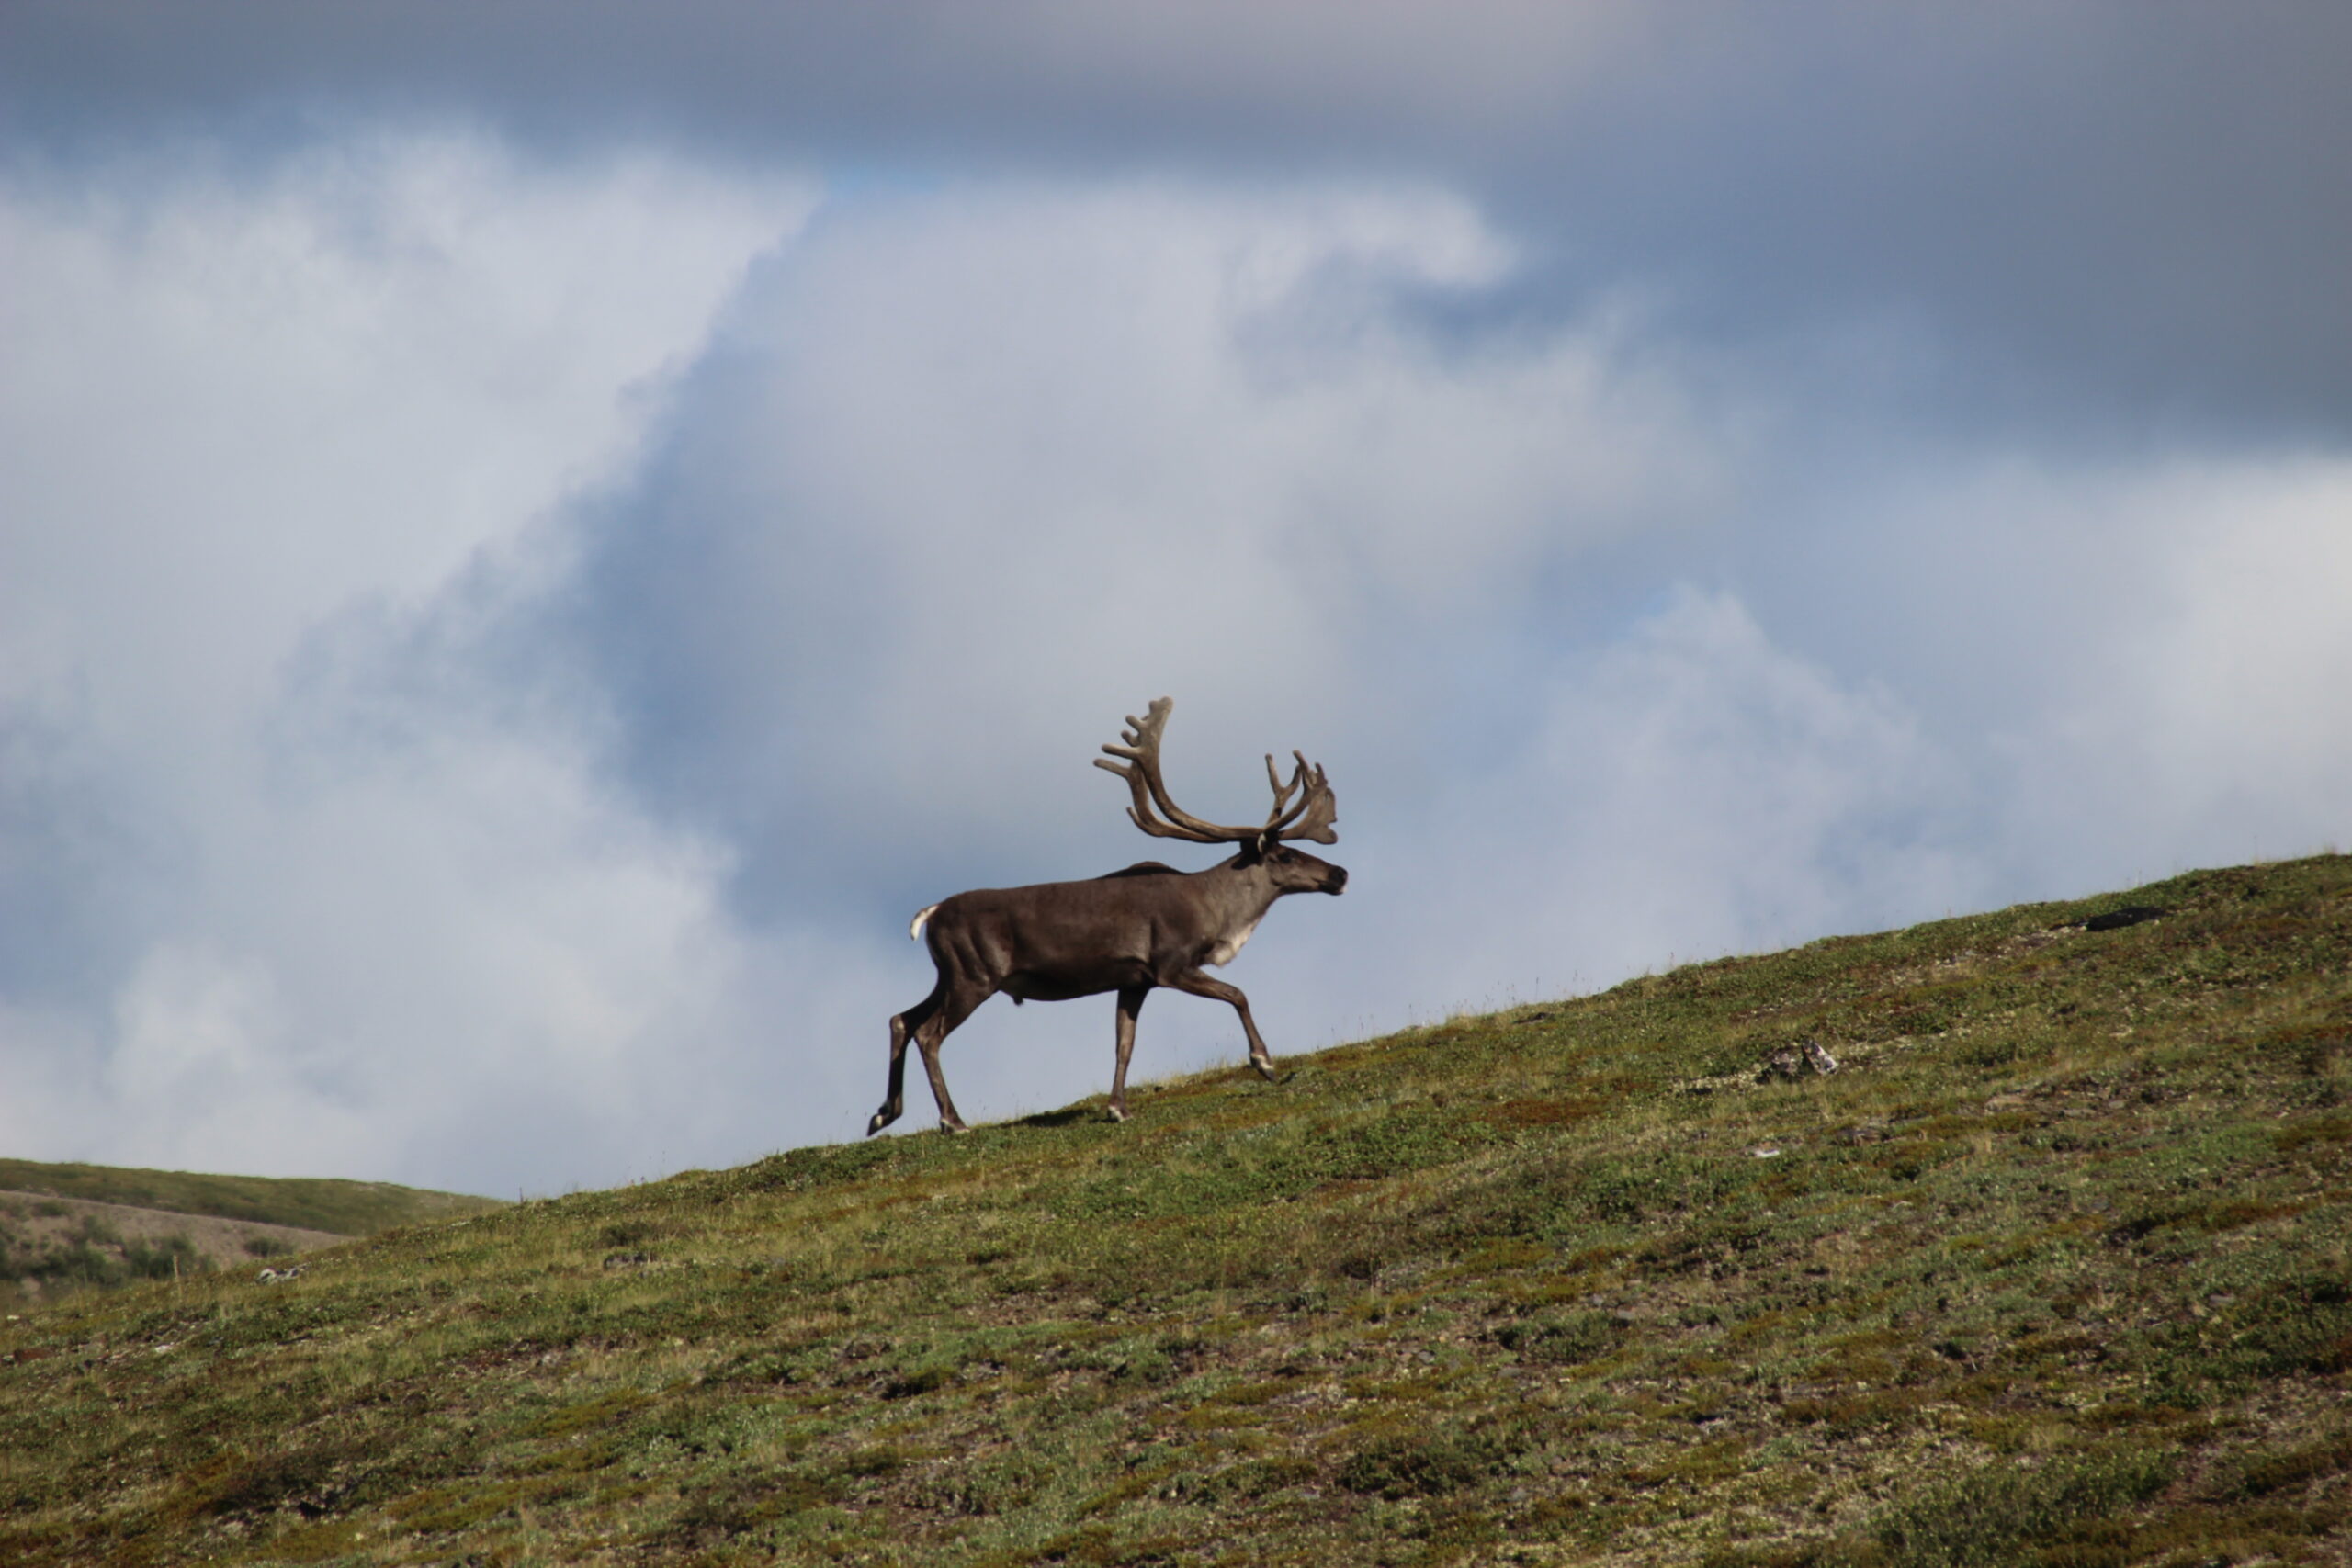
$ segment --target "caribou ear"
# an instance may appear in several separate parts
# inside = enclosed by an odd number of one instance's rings
[[[1273,832],[1270,829],[1260,832],[1251,843],[1251,859],[1263,861],[1277,840]]]

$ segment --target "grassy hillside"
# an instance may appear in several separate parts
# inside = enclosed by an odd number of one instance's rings
[[[1689,1563],[1901,1568],[2352,1561],[2352,859],[2199,874],[2086,905],[2033,907],[1680,970],[1592,998],[1454,1022],[1302,1058],[1279,1087],[1228,1071],[1159,1086],[1116,1127],[1091,1103],[1014,1125],[798,1151],[739,1169],[527,1204],[315,1253],[290,1282],[225,1274],[74,1302],[0,1325],[0,1561],[102,1562]],[[1757,1083],[1758,1066],[1813,1038],[1845,1064],[1835,1077]],[[2119,930],[2068,925],[2123,903],[2169,911]]]
[[[0,1306],[13,1310],[94,1289],[118,1288],[142,1280],[169,1280],[224,1266],[243,1266],[258,1259],[283,1258],[347,1239],[322,1231],[83,1201],[0,1191]]]
[[[326,1233],[345,1237],[482,1213],[501,1206],[495,1200],[362,1181],[242,1177],[0,1159],[0,1303],[16,1307],[84,1291],[111,1289],[143,1280],[172,1279],[253,1258],[278,1256],[316,1247]]]
[[[461,1217],[499,1207],[496,1200],[372,1182],[326,1179],[280,1179],[213,1175],[0,1158],[0,1191],[36,1194],[331,1232],[346,1235],[366,1235],[399,1226]]]

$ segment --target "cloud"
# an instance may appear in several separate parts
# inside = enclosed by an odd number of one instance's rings
[[[1969,854],[1952,840],[1952,812],[1965,798],[1915,716],[1874,684],[1847,681],[1776,646],[1736,595],[1679,585],[1621,637],[1560,660],[1514,694],[1520,731],[1487,767],[1460,772],[1429,814],[1447,829],[1409,839],[1392,878],[1415,887],[1426,916],[1418,951],[1382,955],[1381,970],[1410,974],[1424,996],[1467,1002],[1554,995],[1693,958],[1777,947],[1831,931],[1871,929],[1973,903],[1983,892]]]
[[[1360,6],[1339,26],[1327,10],[1294,0],[1187,6],[1024,0],[978,17],[954,4],[910,4],[884,18],[852,8],[773,9],[725,0],[686,0],[656,22],[617,7],[582,26],[577,11],[539,0],[507,0],[424,22],[399,5],[356,4],[331,14],[269,0],[232,5],[211,28],[190,26],[175,8],[133,0],[89,10],[35,2],[11,12],[15,99],[39,116],[68,120],[99,104],[111,115],[184,115],[268,100],[487,107],[524,126],[687,127],[703,134],[834,136],[882,146],[915,135],[935,142],[960,131],[989,150],[1015,141],[1037,152],[1085,131],[1133,151],[1139,137],[1214,138],[1217,118],[1248,138],[1329,136],[1332,120],[1359,134],[1398,122],[1425,130],[1460,124],[1491,132],[1544,107],[1562,84],[1619,59],[1634,7],[1604,3],[1566,7],[1485,0],[1436,16],[1408,3]]]
[[[2128,522],[2136,540],[2102,620],[2057,650],[2044,674],[2051,692],[2036,721],[2006,737],[2019,842],[2063,861],[2091,860],[2157,874],[2188,865],[2301,853],[2352,841],[2352,725],[2340,696],[2344,672],[2352,669],[2352,629],[2341,609],[2352,586],[2352,463],[2310,457],[2167,464],[2067,499]]]
[[[1091,753],[1095,731],[1163,688],[1184,690],[1186,747],[1214,757],[1249,731],[1379,721],[1369,672],[1424,685],[1445,678],[1420,655],[1469,615],[1508,617],[1526,607],[1510,588],[1594,543],[1693,513],[1718,476],[1673,388],[1624,368],[1605,328],[1467,355],[1417,333],[1397,292],[1479,288],[1508,265],[1508,251],[1461,205],[1427,192],[1243,192],[1122,183],[1075,191],[1023,186],[832,212],[746,292],[733,339],[682,389],[673,445],[593,513],[572,633],[630,716],[628,768],[649,792],[745,845],[752,884],[891,885],[901,858],[1001,876],[1042,849],[1064,815],[1097,816],[1100,779],[1036,768],[1039,756]],[[1005,840],[1013,798],[1045,806]]]
[[[416,1157],[444,1158],[450,1179],[502,1184],[537,1167],[506,1149],[419,1155],[450,1102],[501,1100],[528,1088],[604,1122],[627,1111],[609,1061],[669,985],[726,952],[699,918],[719,852],[635,825],[609,804],[584,761],[595,707],[557,690],[502,694],[462,669],[413,703],[398,681],[345,679],[331,663],[366,651],[369,626],[462,611],[468,581],[533,581],[547,518],[567,495],[628,469],[664,377],[697,348],[751,258],[806,217],[810,186],[727,180],[644,159],[527,173],[490,142],[444,134],[356,139],[252,171],[200,151],[129,157],[78,176],[19,167],[0,189],[0,239],[12,281],[0,319],[0,864],[7,868],[0,1043],[9,1068],[6,1141],[23,1154],[255,1170],[401,1174]]]
[[[652,13],[510,0],[446,13],[372,1],[325,7],[258,0],[191,11],[142,0],[20,0],[0,16],[0,98],[17,140],[68,148],[198,130],[263,145],[363,119],[452,117],[560,152],[659,142],[739,164],[811,164],[925,178],[1185,171],[1212,179],[1421,179],[1469,196],[1535,254],[1509,309],[1573,320],[1596,290],[1646,289],[1693,335],[1804,359],[1813,343],[1864,316],[1923,335],[1948,356],[1924,396],[1948,417],[2005,423],[2013,437],[2064,421],[2128,438],[2154,421],[2188,421],[2237,436],[2285,423],[2341,439],[2352,419],[2352,310],[2337,280],[2352,226],[2341,190],[2352,103],[2339,85],[2352,49],[2352,17],[2326,6],[1981,5],[1574,5],[1353,6],[1343,17],[1306,0],[1217,5],[1031,3],[1001,6],[773,7],[691,0]]]

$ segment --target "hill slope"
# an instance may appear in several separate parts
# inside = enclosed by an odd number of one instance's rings
[[[113,1288],[143,1279],[170,1279],[227,1264],[304,1251],[336,1239],[494,1210],[498,1201],[386,1184],[337,1179],[254,1178],[0,1159],[0,1302],[21,1305],[94,1288]]]
[[[143,1280],[172,1279],[220,1267],[235,1267],[336,1244],[348,1238],[325,1232],[47,1196],[0,1191],[0,1303],[20,1308],[91,1289],[116,1288]]]
[[[289,1282],[222,1275],[69,1303],[0,1326],[0,1560],[99,1562],[1572,1562],[1888,1565],[2340,1562],[2352,1556],[2352,859],[2333,858],[2181,877],[2116,898],[2030,908],[1683,969],[1587,998],[1455,1022],[1303,1058],[1272,1088],[1229,1071],[1155,1087],[1118,1127],[1090,1105],[953,1140],[926,1135],[794,1152],[743,1168],[548,1201],[326,1250]],[[1756,1066],[1812,1038],[1844,1062],[1837,1076],[1758,1084]],[[2169,911],[2119,930],[2068,925],[2125,902]]]
[[[288,1226],[359,1236],[400,1226],[460,1217],[501,1207],[499,1200],[380,1183],[333,1179],[242,1177],[0,1158],[0,1191],[101,1202],[180,1213]]]

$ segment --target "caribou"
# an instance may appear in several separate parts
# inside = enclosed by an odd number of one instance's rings
[[[1106,744],[1094,764],[1125,777],[1134,798],[1127,815],[1150,836],[1238,846],[1231,859],[1191,874],[1158,862],[1145,862],[1089,880],[964,892],[918,912],[909,935],[925,941],[937,973],[933,989],[920,1003],[891,1018],[888,1095],[868,1123],[869,1137],[902,1115],[906,1051],[910,1040],[921,1052],[944,1133],[966,1131],[941,1071],[940,1052],[944,1040],[989,998],[1002,991],[1018,1003],[1116,992],[1115,1069],[1107,1111],[1114,1122],[1126,1119],[1125,1089],[1139,1010],[1148,991],[1162,987],[1228,1003],[1238,1014],[1253,1066],[1271,1082],[1277,1075],[1242,990],[1206,974],[1203,965],[1222,966],[1238,955],[1277,898],[1297,892],[1341,893],[1347,871],[1290,846],[1294,840],[1335,843],[1336,801],[1323,769],[1295,750],[1295,771],[1286,784],[1270,753],[1265,761],[1274,805],[1263,824],[1238,828],[1204,821],[1175,806],[1162,779],[1159,749],[1172,701],[1152,701],[1143,720],[1128,716],[1121,744]]]

